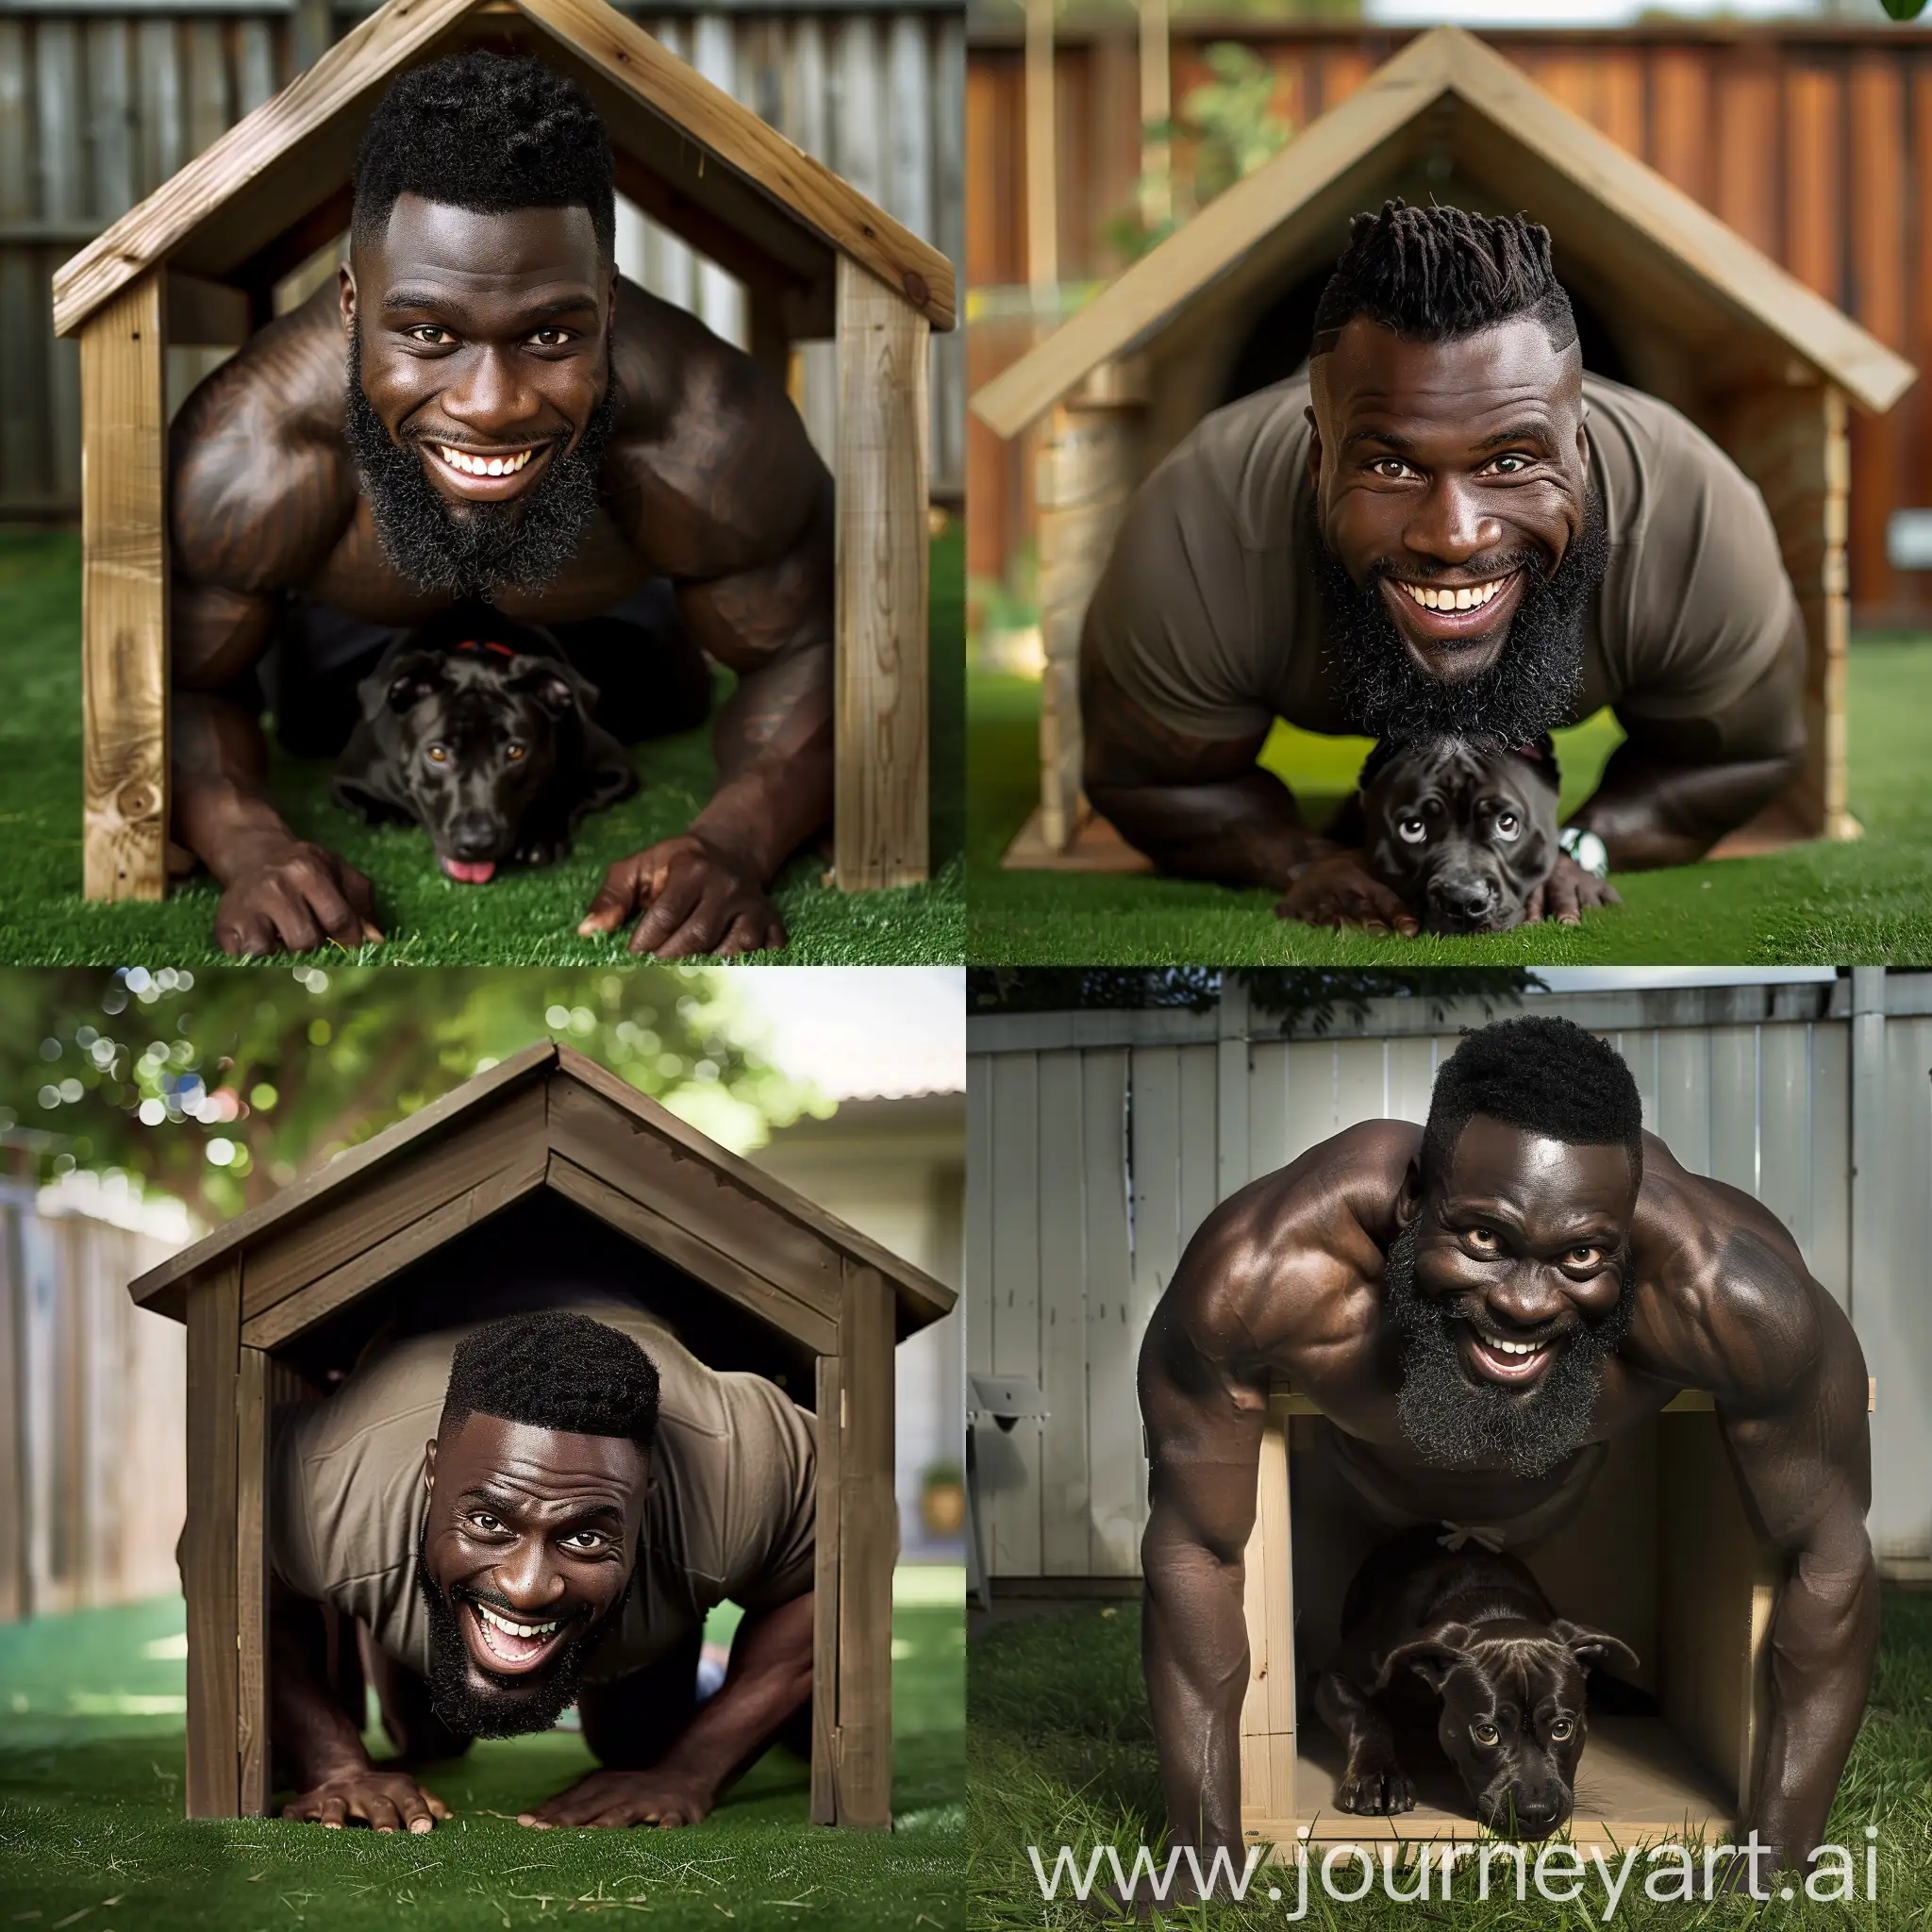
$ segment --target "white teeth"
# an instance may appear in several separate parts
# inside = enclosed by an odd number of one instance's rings
[[[511,1622],[480,1603],[475,1606],[481,1616],[489,1623],[508,1634],[525,1639],[548,1634],[559,1627],[557,1620],[539,1624],[525,1624]]]
[[[436,445],[446,465],[466,474],[481,476],[492,476],[515,474],[527,464],[534,452],[526,449],[511,457],[485,458],[475,457],[447,445]]]
[[[1491,1352],[1522,1357],[1534,1355],[1540,1352],[1546,1344],[1523,1344],[1485,1339],[1484,1346]]]
[[[1433,610],[1467,610],[1484,607],[1495,597],[1507,583],[1508,577],[1478,585],[1439,589],[1401,581],[1401,588],[1420,607]]]

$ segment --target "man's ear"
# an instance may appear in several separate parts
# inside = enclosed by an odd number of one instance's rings
[[[1424,1184],[1419,1153],[1408,1162],[1394,1203],[1394,1210],[1399,1230],[1406,1231],[1420,1215],[1424,1195]]]
[[[345,260],[339,268],[339,308],[345,337],[354,329],[357,308],[357,291],[353,270]]]
[[[433,1493],[435,1470],[439,1444],[437,1439],[431,1438],[425,1444],[425,1491]]]
[[[1466,1625],[1451,1622],[1396,1646],[1383,1659],[1370,1694],[1381,1694],[1403,1670],[1410,1670],[1439,1693],[1449,1674],[1458,1665],[1468,1660],[1467,1643],[1472,1634]]]
[[[1304,409],[1310,432],[1307,458],[1307,472],[1311,488],[1319,500],[1322,457],[1321,434],[1314,408],[1311,404]]]

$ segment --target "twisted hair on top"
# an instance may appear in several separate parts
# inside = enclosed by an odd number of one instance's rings
[[[1376,213],[1358,213],[1351,222],[1349,242],[1320,298],[1314,320],[1313,356],[1330,352],[1346,324],[1361,315],[1407,340],[1435,342],[1460,339],[1525,316],[1542,324],[1554,350],[1563,350],[1578,339],[1569,297],[1555,274],[1549,230],[1521,215],[1491,217],[1446,207],[1413,207],[1392,198]]]
[[[624,1332],[575,1311],[551,1310],[496,1320],[470,1333],[456,1348],[438,1434],[447,1433],[475,1413],[567,1433],[627,1438],[648,1451],[657,1430],[659,1383],[658,1369],[639,1344]]]
[[[586,207],[605,259],[614,257],[614,172],[608,135],[589,95],[574,81],[533,58],[472,49],[408,70],[395,80],[375,109],[362,139],[356,166],[352,239],[363,246],[379,239],[398,197],[407,192],[489,215],[537,207]]]

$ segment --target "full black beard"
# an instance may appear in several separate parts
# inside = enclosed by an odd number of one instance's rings
[[[1604,1364],[1618,1349],[1629,1330],[1635,1305],[1634,1275],[1626,1247],[1618,1257],[1623,1289],[1614,1308],[1571,1336],[1537,1387],[1524,1392],[1471,1378],[1457,1342],[1461,1317],[1452,1307],[1420,1296],[1414,1280],[1418,1221],[1401,1232],[1387,1250],[1384,1307],[1402,1346],[1402,1377],[1397,1414],[1405,1436],[1427,1462],[1454,1469],[1507,1470],[1519,1477],[1537,1477],[1569,1458],[1589,1441]]]
[[[574,447],[558,447],[528,494],[512,502],[473,504],[458,511],[446,503],[427,477],[414,442],[392,438],[362,390],[358,320],[350,332],[344,439],[369,499],[377,538],[391,565],[421,589],[486,597],[500,590],[536,591],[555,578],[574,556],[598,503],[601,462],[624,404],[614,367],[608,374],[605,394]]]
[[[534,1674],[513,1677],[484,1674],[498,1690],[477,1691],[472,1678],[474,1664],[459,1621],[463,1611],[430,1578],[425,1541],[420,1538],[415,1576],[429,1620],[429,1689],[433,1713],[458,1736],[490,1739],[549,1731],[560,1714],[577,1700],[585,1668],[601,1640],[619,1622],[635,1584],[635,1571],[613,1607],[565,1641],[548,1664]]]
[[[1526,582],[1500,655],[1489,668],[1458,685],[1441,682],[1418,669],[1383,601],[1381,582],[1395,574],[1389,559],[1376,563],[1364,584],[1357,585],[1326,541],[1311,505],[1308,521],[1314,564],[1324,605],[1324,654],[1352,726],[1379,738],[1402,742],[1442,736],[1471,737],[1507,744],[1525,743],[1568,724],[1581,691],[1586,623],[1591,600],[1607,566],[1610,548],[1603,503],[1593,489],[1587,502],[1584,525],[1553,571],[1534,552],[1479,559],[1485,575],[1521,568]]]

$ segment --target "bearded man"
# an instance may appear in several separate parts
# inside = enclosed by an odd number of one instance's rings
[[[1291,793],[1255,759],[1275,717],[1312,731],[1402,741],[1451,733],[1523,744],[1611,706],[1626,736],[1564,836],[1565,854],[1528,914],[1574,924],[1583,908],[1615,900],[1601,874],[1695,861],[1790,782],[1802,762],[1805,629],[1764,501],[1710,440],[1658,400],[1584,373],[1573,308],[1553,270],[1548,231],[1526,221],[1392,203],[1353,221],[1350,242],[1318,304],[1308,372],[1210,414],[1151,475],[1130,505],[1086,620],[1081,664],[1087,795],[1130,841],[1170,874],[1280,890],[1282,916],[1415,933],[1418,923],[1356,852],[1340,850],[1304,824]]]
[[[701,723],[710,708],[707,653],[739,677],[714,729],[720,784],[688,829],[612,866],[579,931],[613,931],[641,913],[631,949],[668,958],[782,945],[784,923],[765,889],[781,863],[831,820],[832,485],[779,381],[688,314],[621,279],[615,268],[613,165],[608,136],[586,93],[536,60],[470,51],[403,74],[375,110],[358,156],[349,258],[336,283],[260,331],[191,396],[170,438],[175,836],[224,887],[214,934],[225,952],[250,955],[380,939],[369,881],[337,856],[291,831],[270,800],[260,713],[268,701],[286,748],[316,756],[340,751],[356,718],[356,686],[398,632],[472,595],[555,632],[567,657],[600,691],[598,721],[625,741]]]
[[[294,1791],[282,1815],[338,1827],[358,1819],[377,1831],[427,1831],[450,1810],[416,1779],[417,1767],[464,1752],[473,1740],[546,1731],[572,1703],[600,1769],[519,1817],[529,1826],[680,1825],[698,1822],[775,1737],[808,1749],[812,1667],[815,1442],[813,1421],[763,1377],[709,1371],[641,1309],[601,1298],[586,1305],[379,1341],[330,1397],[278,1418],[270,1474],[271,1702],[275,1786]],[[373,1766],[362,1744],[362,1690],[328,1668],[332,1647],[355,1631],[398,1759]],[[706,1612],[727,1598],[742,1608],[722,1685],[700,1702],[700,1655]]]
[[[1224,1201],[1196,1233],[1153,1318],[1140,1357],[1140,1391],[1151,1461],[1142,1653],[1173,1842],[1199,1846],[1203,1872],[1222,1847],[1241,1869],[1239,1724],[1249,1675],[1242,1576],[1270,1383],[1285,1376],[1321,1410],[1325,1451],[1373,1524],[1441,1523],[1505,1546],[1534,1545],[1575,1513],[1614,1435],[1654,1417],[1683,1389],[1708,1391],[1754,1526],[1784,1555],[1785,1574],[1772,1624],[1772,1714],[1750,1817],[1771,1864],[1800,1865],[1818,1843],[1863,1709],[1878,1632],[1878,1591],[1864,1518],[1870,1500],[1867,1374],[1851,1324],[1775,1217],[1740,1190],[1688,1173],[1641,1124],[1641,1101],[1627,1067],[1607,1044],[1562,1020],[1525,1017],[1472,1033],[1439,1071],[1426,1126],[1378,1121],[1351,1127]]]

